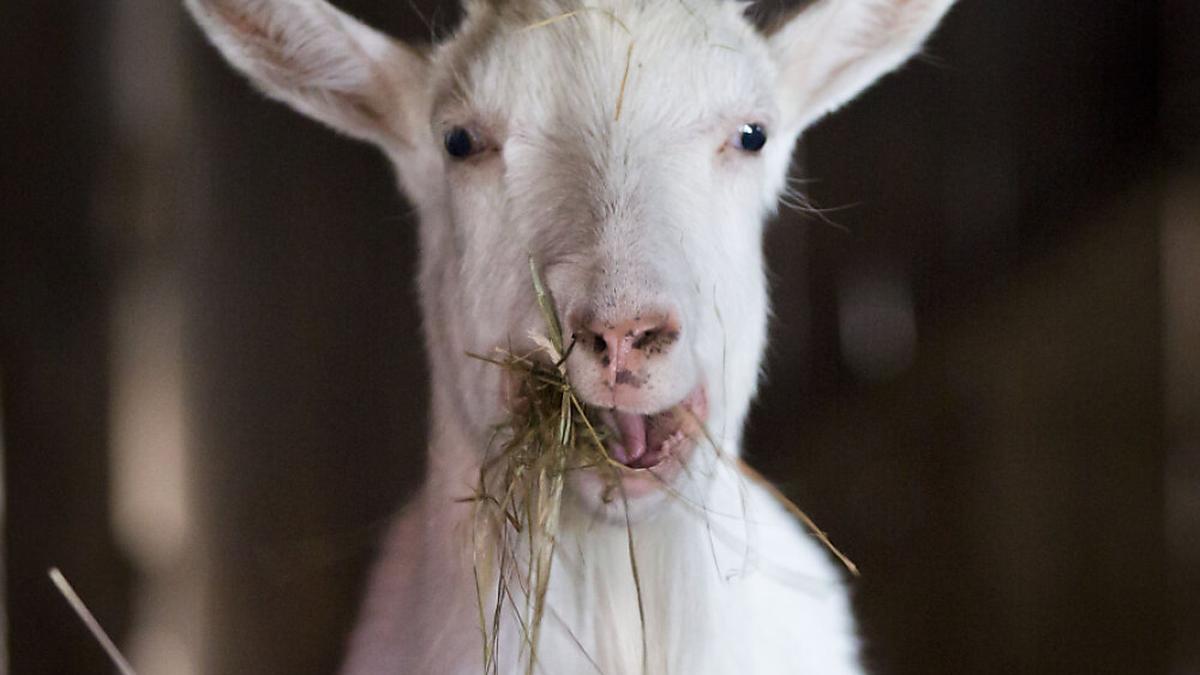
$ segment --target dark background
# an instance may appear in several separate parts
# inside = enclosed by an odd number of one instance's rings
[[[766,388],[751,419],[747,455],[813,515],[865,572],[854,590],[871,661],[878,673],[1200,673],[1200,46],[1200,6],[1189,0],[961,1],[921,58],[806,134],[795,175],[821,214],[785,212],[767,235],[776,309]],[[381,527],[418,481],[422,467],[426,381],[415,306],[413,222],[383,159],[256,95],[224,65],[171,1],[19,0],[0,3],[0,390],[3,442],[5,640],[10,673],[106,673],[112,668],[46,579],[46,567],[59,565],[145,675],[200,673],[326,673],[334,670]],[[345,0],[339,6],[400,37],[425,40],[454,26],[453,3]]]

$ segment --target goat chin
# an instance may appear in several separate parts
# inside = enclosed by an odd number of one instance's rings
[[[566,500],[536,653],[538,673],[824,674],[859,673],[858,644],[842,578],[825,551],[791,519],[765,490],[746,481],[725,463],[714,462],[702,468],[710,478],[702,485],[683,486],[680,493],[657,501],[657,507],[629,525],[603,517],[579,500]],[[390,673],[483,673],[483,648],[471,536],[472,508],[436,491],[432,481],[426,492],[397,520],[367,593],[368,600],[343,675]],[[498,673],[524,673],[528,654],[512,606],[525,607],[526,596],[514,584],[501,612],[500,640],[495,645]],[[485,583],[482,613],[490,627],[496,586]],[[631,548],[637,565],[638,583],[633,582]]]

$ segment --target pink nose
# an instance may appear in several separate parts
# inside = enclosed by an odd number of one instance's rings
[[[644,378],[643,371],[648,360],[666,353],[680,337],[680,323],[672,312],[660,312],[643,314],[614,324],[595,320],[587,322],[575,331],[575,338],[578,342],[577,348],[583,349],[599,362],[605,373],[606,384],[610,387],[621,385],[640,387]]]

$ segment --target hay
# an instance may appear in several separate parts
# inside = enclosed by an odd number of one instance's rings
[[[606,8],[600,7],[585,6],[585,7],[555,15],[548,18],[531,23],[525,26],[521,30],[522,32],[541,28],[561,22],[586,13],[598,13],[608,18],[625,32],[626,36],[632,34],[629,28],[613,11]]]
[[[490,356],[474,354],[469,355],[506,370],[516,387],[516,401],[507,420],[496,428],[493,438],[501,442],[498,451],[484,455],[475,494],[468,499],[476,505],[474,524],[474,570],[485,673],[499,673],[501,615],[505,606],[511,607],[520,628],[528,675],[533,673],[557,539],[565,478],[569,471],[591,468],[610,468],[609,490],[622,490],[615,463],[608,455],[603,442],[608,432],[592,423],[567,378],[565,362],[575,343],[565,344],[553,303],[531,258],[530,265],[534,291],[547,333],[530,336],[538,348],[522,356],[509,351]],[[630,562],[645,636],[641,591],[631,524],[627,521]],[[494,583],[493,611],[489,621],[486,613],[485,588]],[[522,593],[513,593],[514,582]]]
[[[48,576],[81,621],[104,650],[121,675],[135,675],[135,671],[72,586],[57,567],[53,567],[48,570]]]
[[[622,78],[615,107],[615,112],[614,121],[619,121],[624,101],[625,93],[628,82],[629,74],[634,46],[634,42],[632,39],[628,46]]]

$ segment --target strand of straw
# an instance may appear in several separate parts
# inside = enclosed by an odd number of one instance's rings
[[[57,567],[48,569],[48,575],[58,590],[63,596],[82,622],[101,646],[122,675],[136,675],[134,670],[105,631],[77,593]]]

